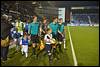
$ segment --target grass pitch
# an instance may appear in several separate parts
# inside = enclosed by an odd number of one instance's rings
[[[76,56],[78,64],[78,66],[98,66],[99,64],[99,27],[90,27],[76,26],[78,27],[74,26],[76,27],[69,27],[69,28],[71,35],[74,48],[74,49]],[[15,50],[15,48],[11,48],[9,51],[8,57],[10,58],[4,63],[1,62],[1,66],[72,66],[74,65],[73,60],[71,49],[69,36],[68,34],[68,30],[66,26],[66,49],[63,49],[63,45],[62,44],[63,53],[61,53],[59,54],[60,58],[59,60],[54,60],[52,64],[49,64],[48,60],[48,56],[46,55],[47,56],[43,56],[42,52],[39,56],[39,57],[38,61],[32,54],[32,49],[30,46],[29,50],[28,55],[29,53],[28,58],[25,58],[25,56],[22,56],[21,52],[16,53]]]

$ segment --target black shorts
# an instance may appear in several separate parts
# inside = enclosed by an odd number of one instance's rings
[[[63,41],[64,37],[61,37],[63,36],[59,33],[57,33],[57,40],[59,41]]]
[[[39,36],[37,35],[31,35],[31,41],[34,43],[39,43]]]
[[[44,32],[41,32],[41,38],[43,41],[45,34]]]
[[[50,44],[46,44],[45,47],[46,52],[50,51],[51,53],[51,45]]]

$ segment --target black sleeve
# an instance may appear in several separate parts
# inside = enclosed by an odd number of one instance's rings
[[[7,23],[3,22],[5,23],[1,23],[1,39],[5,39],[6,37],[10,35],[10,31],[13,26],[12,24]]]

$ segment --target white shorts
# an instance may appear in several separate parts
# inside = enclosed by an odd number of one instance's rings
[[[28,45],[22,45],[22,52],[28,52]]]

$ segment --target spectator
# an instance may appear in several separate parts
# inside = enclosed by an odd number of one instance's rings
[[[8,22],[8,16],[6,15],[2,15],[1,20],[1,58],[2,62],[4,62],[8,59],[7,58],[9,47],[9,41],[10,29],[14,26],[9,23]]]

